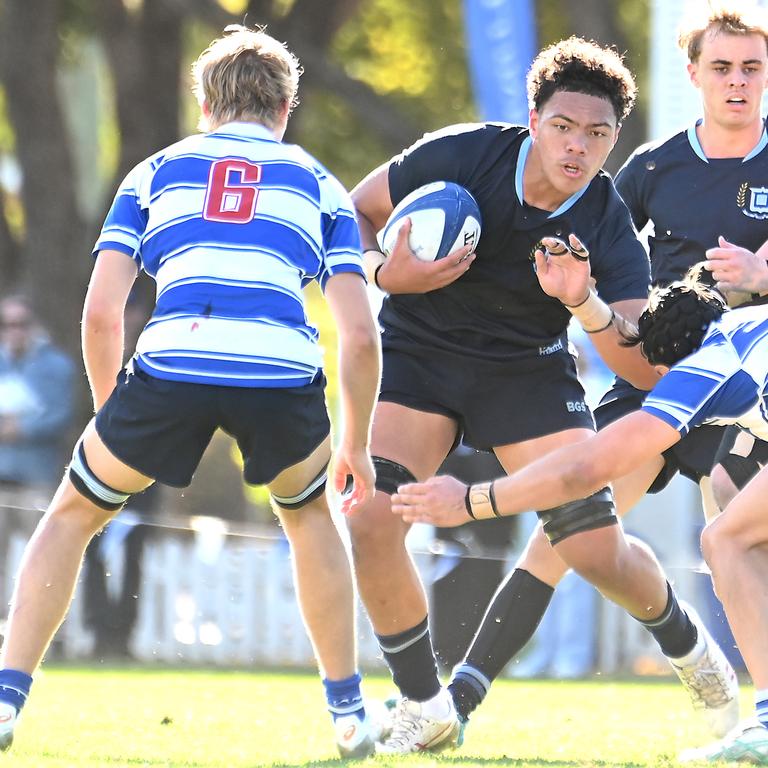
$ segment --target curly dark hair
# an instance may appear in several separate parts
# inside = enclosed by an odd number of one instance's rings
[[[698,349],[711,323],[719,318],[728,308],[725,298],[715,289],[701,281],[703,265],[699,264],[691,268],[681,281],[676,281],[665,287],[654,288],[649,297],[648,305],[639,318],[637,333],[630,335],[621,343],[626,346],[640,345],[643,354],[651,364],[671,367]]]
[[[561,91],[576,92],[608,99],[612,104],[619,124],[623,121],[631,111],[635,103],[636,87],[633,75],[624,64],[621,56],[615,49],[601,46],[594,42],[574,36],[543,49],[534,60],[527,76],[527,89],[530,108],[539,110],[554,93]]]

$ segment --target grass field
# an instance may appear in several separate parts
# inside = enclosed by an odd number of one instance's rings
[[[48,667],[39,677],[11,752],[0,756],[0,768],[130,768],[166,766],[196,768],[302,768],[352,765],[338,760],[320,685],[315,675],[192,671],[60,668]],[[407,766],[551,768],[672,766],[678,750],[710,740],[679,685],[673,682],[618,682],[597,680],[588,682],[529,682],[499,681],[468,727],[466,744],[460,751],[395,758],[375,757],[355,764],[361,768]],[[393,691],[389,680],[368,677],[365,684],[365,695],[384,698]],[[751,690],[743,690],[742,713],[751,712]]]

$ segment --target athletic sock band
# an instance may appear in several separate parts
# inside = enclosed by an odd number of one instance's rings
[[[22,671],[10,669],[2,669],[0,672],[0,701],[7,703],[15,707],[18,713],[22,709],[29,695],[33,679],[30,675]]]
[[[361,677],[357,672],[350,677],[339,680],[322,679],[329,711],[335,721],[339,717],[354,714],[361,720],[366,716],[360,689]]]

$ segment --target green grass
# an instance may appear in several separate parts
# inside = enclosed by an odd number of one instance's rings
[[[315,675],[195,671],[60,668],[49,667],[39,676],[11,752],[0,756],[0,768],[135,768],[146,767],[203,768],[307,768],[351,765],[338,760],[320,683]],[[551,768],[672,766],[678,750],[708,741],[707,732],[692,710],[681,687],[673,682],[618,682],[597,680],[583,683],[499,681],[468,727],[466,744],[460,751],[396,758],[375,757],[356,764],[363,768],[386,768],[404,766],[455,768],[511,766],[515,768]],[[370,677],[365,682],[366,695],[384,698],[392,692],[388,680]],[[750,691],[743,691],[742,713],[751,711]]]

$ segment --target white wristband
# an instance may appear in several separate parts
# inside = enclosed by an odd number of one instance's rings
[[[585,332],[590,333],[596,333],[605,330],[612,324],[614,317],[613,311],[591,288],[586,299],[577,305],[570,306],[564,305],[574,317],[578,320]]]
[[[365,250],[363,256],[363,265],[366,278],[369,284],[373,284],[379,287],[376,278],[377,269],[382,266],[385,260],[385,254],[376,249],[371,248]]]

